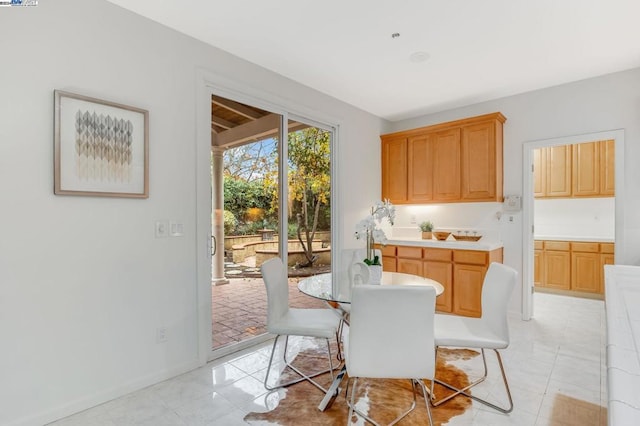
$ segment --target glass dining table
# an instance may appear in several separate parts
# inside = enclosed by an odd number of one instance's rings
[[[298,284],[298,289],[303,293],[312,297],[326,301],[333,309],[344,310],[344,306],[350,304],[351,300],[351,293],[349,285],[333,285],[331,272],[313,276],[300,280]],[[430,286],[434,288],[437,296],[444,292],[444,287],[438,282],[432,279],[405,273],[383,271],[380,285],[405,285]],[[330,407],[340,391],[339,387],[346,373],[346,365],[344,362],[341,368],[318,407],[319,411],[323,411]],[[346,313],[342,311],[343,317]]]

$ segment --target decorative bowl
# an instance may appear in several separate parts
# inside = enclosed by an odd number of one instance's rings
[[[482,237],[482,235],[458,235],[454,234],[453,236],[455,240],[460,241],[470,241],[474,242],[480,240]]]
[[[447,239],[451,233],[452,232],[440,231],[435,231],[434,230],[433,235],[437,240],[443,241]]]

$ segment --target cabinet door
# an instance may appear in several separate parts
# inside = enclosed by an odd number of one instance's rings
[[[582,143],[573,145],[572,156],[572,182],[573,196],[578,197],[585,196],[589,197],[598,196],[600,193],[600,185],[599,142],[590,142],[588,143]]]
[[[388,199],[392,202],[401,204],[407,202],[407,138],[396,138],[394,139],[383,139],[382,144],[382,199]]]
[[[502,196],[502,168],[496,168],[497,157],[502,163],[502,147],[497,147],[495,123],[492,121],[463,127],[462,131],[461,152],[461,196],[462,200],[491,201],[497,200],[497,196]],[[499,189],[500,194],[496,194]]]
[[[615,140],[599,141],[600,147],[600,195],[607,196],[613,196],[615,193]]]
[[[432,279],[442,284],[444,288],[444,292],[436,298],[436,310],[440,312],[452,313],[453,290],[452,286],[453,272],[453,265],[447,262],[425,261],[423,267],[423,272],[425,277]]]
[[[543,251],[536,249],[534,252],[534,261],[533,278],[533,282],[535,287],[544,287],[544,282],[542,281],[543,255]]]
[[[421,259],[416,259],[398,258],[396,264],[397,268],[397,272],[405,273],[414,275],[423,276],[423,263]]]
[[[433,137],[433,199],[437,201],[451,201],[460,200],[460,196],[461,192],[460,187],[460,129],[453,129],[445,131],[436,132]]]
[[[544,197],[546,194],[546,148],[539,148],[533,150],[533,158],[534,180],[534,197]]]
[[[600,281],[600,256],[598,253],[578,252],[572,252],[571,257],[572,262],[571,273],[571,289],[573,290],[594,293],[599,293],[601,288]]]
[[[454,299],[453,302],[453,313],[460,315],[475,317],[480,317],[482,312],[481,304],[482,286],[487,267],[483,266],[475,265],[460,265],[456,264],[454,267],[453,290]]]
[[[614,255],[613,253],[600,254],[600,291],[602,295],[605,291],[605,286],[606,284],[604,276],[604,265],[611,265],[615,264]]]
[[[423,136],[409,138],[408,143],[408,202],[430,202],[433,198],[433,167],[430,166],[433,164],[431,139],[428,134]]]
[[[570,197],[572,189],[571,179],[572,153],[572,148],[570,144],[563,146],[546,147],[546,196],[551,197]]]
[[[562,251],[544,250],[544,277],[545,287],[558,289],[569,290],[571,283],[570,279],[571,267],[570,251]]]
[[[386,256],[382,256],[382,261],[383,271],[393,272],[397,272],[396,263],[396,257]]]

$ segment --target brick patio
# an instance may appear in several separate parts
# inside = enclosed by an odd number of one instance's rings
[[[213,348],[215,349],[266,333],[266,290],[262,278],[231,278],[229,284],[212,286],[212,318]],[[296,286],[300,278],[290,278],[289,283],[290,306],[301,308],[321,308],[326,307],[324,302],[301,293]]]

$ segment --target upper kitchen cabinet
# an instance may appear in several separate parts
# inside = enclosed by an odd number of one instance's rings
[[[406,203],[408,198],[407,175],[407,164],[408,159],[407,154],[408,150],[407,143],[407,139],[402,137],[397,137],[385,140],[382,145],[382,163],[383,167],[382,180],[382,199],[388,199],[393,203],[397,204]]]
[[[534,172],[534,197],[539,198],[605,197],[613,196],[615,191],[614,178],[614,170],[615,144],[614,140],[607,140],[535,149],[533,154]]]
[[[502,123],[497,120],[492,120],[462,127],[462,145],[461,149],[462,157],[462,199],[467,200],[501,200],[503,184],[502,167],[503,162],[502,141]]]
[[[600,167],[600,196],[615,196],[615,141],[613,140],[599,141]]]
[[[502,201],[503,191],[503,151],[502,126],[506,119],[500,112],[429,126],[381,136],[382,144],[382,199],[388,199],[397,204],[414,204],[456,202]]]

